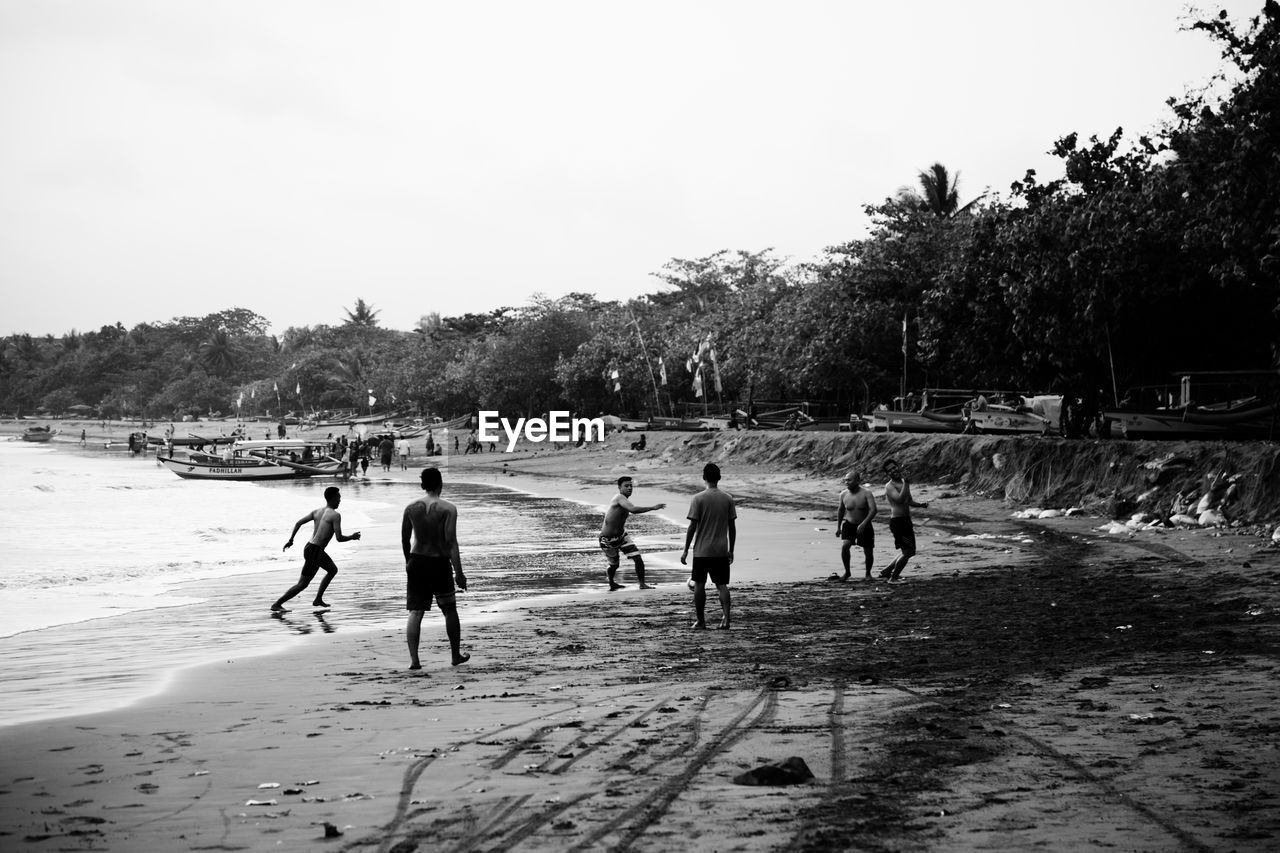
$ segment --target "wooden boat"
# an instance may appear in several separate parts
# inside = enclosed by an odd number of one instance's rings
[[[1255,397],[1225,405],[1200,407],[1194,406],[1146,410],[1112,409],[1102,411],[1103,419],[1114,429],[1118,428],[1123,438],[1137,440],[1182,439],[1225,440],[1266,440],[1280,437],[1280,406],[1274,403],[1266,403]]]
[[[878,407],[867,416],[872,431],[924,433],[959,433],[964,429],[966,421],[963,410],[966,403],[977,394],[984,393],[965,390],[926,388],[919,399],[920,409],[916,409],[914,395],[907,400],[900,397],[893,400],[893,408]]]
[[[1047,418],[1026,407],[1015,407],[1003,405],[989,405],[986,409],[970,411],[969,415],[970,431],[977,434],[1023,434],[1046,435],[1056,431],[1056,426]]]
[[[33,426],[24,429],[21,437],[23,441],[44,443],[50,441],[57,432],[46,426]]]
[[[243,440],[232,444],[224,456],[193,451],[182,456],[157,456],[157,462],[183,479],[217,480],[238,482],[247,481],[251,482],[307,478],[317,476],[334,476],[341,472],[339,461],[328,455],[328,443],[294,439],[276,440]]]

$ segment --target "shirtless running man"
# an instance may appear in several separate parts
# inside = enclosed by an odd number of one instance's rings
[[[455,585],[464,592],[467,588],[467,580],[462,568],[456,533],[457,506],[441,498],[443,485],[440,471],[433,466],[421,471],[421,486],[427,495],[410,503],[404,511],[401,534],[402,546],[406,562],[407,585],[406,608],[409,612],[406,635],[412,670],[421,670],[418,651],[421,621],[426,610],[430,609],[433,596],[445,618],[446,631],[452,654],[452,665],[457,666],[469,660],[471,655],[460,651],[460,623],[456,606]]]
[[[645,583],[644,564],[640,551],[625,530],[626,521],[630,514],[640,514],[665,508],[665,503],[648,506],[640,506],[631,502],[630,497],[634,489],[632,477],[624,476],[617,480],[619,492],[613,498],[606,511],[599,541],[608,562],[607,573],[611,592],[626,586],[616,582],[615,576],[620,563],[620,554],[634,560],[635,573],[641,589],[652,589]]]
[[[836,522],[836,536],[842,540],[841,557],[844,570],[843,576],[831,576],[841,581],[848,581],[851,576],[851,549],[855,544],[863,548],[865,559],[865,579],[869,581],[872,577],[874,542],[874,532],[872,521],[877,515],[878,510],[874,497],[869,490],[861,487],[859,471],[851,470],[844,479],[845,487],[840,496]]]
[[[341,530],[341,516],[337,509],[341,501],[340,489],[332,486],[324,491],[326,505],[313,511],[297,521],[289,538],[282,550],[290,548],[299,529],[309,521],[314,525],[312,537],[304,547],[304,562],[299,581],[272,605],[271,610],[277,612],[285,612],[283,605],[307,587],[319,569],[323,568],[326,573],[313,602],[314,607],[329,607],[322,597],[337,572],[337,567],[325,550],[330,540],[336,536],[338,542],[360,540],[360,531],[346,537]]]
[[[889,526],[894,538],[895,545],[902,553],[881,572],[879,576],[888,578],[889,583],[901,583],[900,575],[916,551],[915,533],[910,511],[912,507],[927,508],[928,504],[914,501],[911,495],[910,486],[904,475],[899,463],[891,459],[886,464],[886,469],[890,479],[885,488],[885,495],[890,507],[891,516]]]

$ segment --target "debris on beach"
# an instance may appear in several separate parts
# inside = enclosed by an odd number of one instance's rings
[[[734,777],[733,783],[750,786],[781,786],[806,783],[815,778],[803,759],[793,756],[778,764],[763,765]]]

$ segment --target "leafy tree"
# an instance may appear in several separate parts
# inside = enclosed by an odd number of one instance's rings
[[[344,325],[373,328],[378,322],[376,318],[380,311],[374,309],[361,298],[357,298],[354,308],[346,311],[347,318]]]

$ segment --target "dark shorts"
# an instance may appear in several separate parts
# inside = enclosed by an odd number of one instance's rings
[[[842,524],[842,540],[851,541],[855,544],[867,549],[873,549],[875,540],[874,527],[870,524],[868,524],[864,535],[859,536],[858,531],[858,525],[846,520]]]
[[[449,558],[411,554],[406,566],[407,584],[406,609],[411,611],[430,610],[433,597],[441,604],[442,609],[454,603],[455,591],[452,568]]]
[[[628,533],[624,533],[620,536],[616,537],[599,536],[599,544],[606,557],[609,567],[615,569],[619,567],[620,561],[620,554],[632,559],[640,558],[640,552]]]
[[[301,573],[304,578],[313,578],[318,570],[322,568],[327,572],[336,572],[337,568],[330,556],[319,546],[309,542],[303,548],[304,564]]]
[[[705,583],[709,576],[714,585],[727,585],[730,580],[730,561],[728,557],[693,557],[692,578],[696,583]]]
[[[889,528],[894,538],[894,544],[896,548],[903,549],[916,550],[916,543],[913,522],[909,517],[892,517],[889,522]]]

